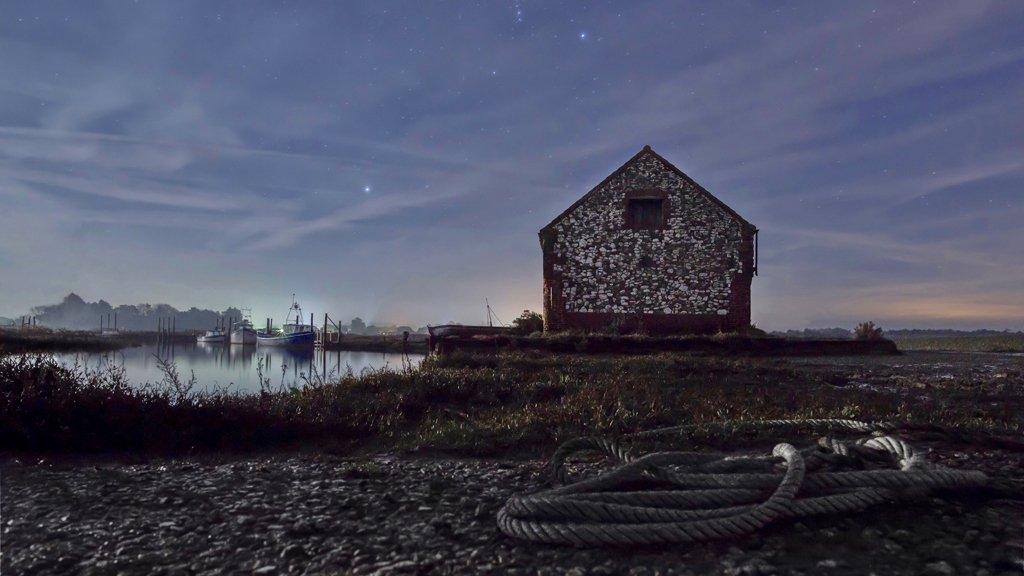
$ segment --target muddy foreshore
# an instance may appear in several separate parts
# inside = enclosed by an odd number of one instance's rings
[[[494,514],[509,495],[536,489],[542,482],[540,461],[382,457],[289,456],[276,456],[159,460],[137,463],[106,461],[30,462],[8,459],[2,464],[2,573],[23,575],[62,574],[497,574],[968,574],[978,576],[1021,573],[1024,502],[972,499],[926,501],[878,508],[859,515],[779,523],[754,536],[725,542],[644,549],[576,549],[519,543],[499,533]],[[1024,462],[1020,453],[933,445],[931,460],[955,467],[981,469],[994,476],[1024,477]]]
[[[953,500],[932,499],[877,507],[862,514],[775,523],[756,535],[729,541],[655,548],[575,549],[520,543],[499,533],[494,516],[507,497],[542,487],[542,460],[555,445],[517,441],[517,454],[537,455],[535,461],[510,457],[481,459],[363,454],[357,457],[331,455],[327,439],[303,443],[303,451],[227,455],[219,450],[188,458],[102,458],[0,457],[0,573],[5,574],[483,574],[846,574],[1019,575],[1023,572],[1024,502],[963,495]],[[469,357],[462,366],[437,365],[426,375],[380,375],[370,398],[392,398],[380,413],[396,413],[411,398],[437,399],[439,391],[461,390],[463,376],[478,384],[481,395],[448,396],[449,413],[478,433],[500,429],[487,415],[520,414],[519,431],[544,430],[607,416],[603,403],[590,401],[608,397],[638,408],[653,402],[676,421],[713,407],[752,406],[771,417],[771,406],[796,410],[796,416],[840,413],[843,406],[870,413],[901,406],[917,415],[937,414],[952,422],[977,420],[1012,429],[1019,420],[1022,365],[1019,357],[929,353],[894,357],[818,358],[769,361],[650,358],[627,359],[506,357],[476,366]],[[955,468],[981,470],[994,477],[1024,480],[1024,451],[945,440],[907,439],[932,462]],[[765,452],[774,441],[736,436],[727,449]],[[556,396],[536,396],[526,383],[562,377]],[[457,436],[406,436],[425,447],[444,445]],[[537,405],[525,412],[519,401],[539,402],[549,420],[536,420]],[[415,378],[437,373],[448,377],[432,388]],[[482,376],[516,374],[507,388]],[[351,409],[360,396],[341,396],[336,409]],[[800,446],[818,438],[801,434],[784,439]],[[95,431],[96,416],[88,413],[81,430]],[[517,401],[493,404],[495,390]],[[390,431],[419,430],[416,419]],[[504,446],[498,436],[487,436],[489,448]],[[174,435],[185,435],[186,427],[170,427]],[[365,450],[398,451],[381,444]]]

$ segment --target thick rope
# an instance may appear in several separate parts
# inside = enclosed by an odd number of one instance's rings
[[[816,445],[800,450],[786,443],[777,444],[770,455],[741,457],[691,452],[657,452],[638,458],[615,442],[597,438],[581,438],[567,442],[557,449],[548,467],[556,487],[535,494],[511,497],[498,512],[497,521],[502,533],[526,541],[583,546],[656,544],[692,542],[747,535],[777,520],[816,515],[857,512],[874,505],[923,496],[937,490],[967,490],[995,485],[983,472],[956,470],[929,464],[904,440],[884,433],[897,429],[898,425],[838,419],[766,421],[760,425],[837,428],[875,435],[849,443],[826,435]],[[564,462],[572,454],[584,451],[598,451],[619,465],[603,474],[569,483]],[[647,437],[692,428],[687,426],[643,432],[632,437]]]
[[[645,438],[685,432],[703,427],[726,428],[736,429],[751,428],[761,429],[768,428],[808,428],[819,429],[823,428],[838,429],[866,433],[877,432],[891,432],[902,428],[901,424],[887,421],[865,422],[849,419],[829,418],[831,419],[785,419],[748,421],[742,420],[734,420],[701,424],[689,424],[653,429],[626,435],[625,438]]]

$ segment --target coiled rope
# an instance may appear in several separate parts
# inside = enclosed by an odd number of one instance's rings
[[[598,438],[578,438],[559,446],[548,465],[556,487],[536,494],[511,497],[497,514],[498,527],[506,535],[526,541],[580,546],[661,544],[703,541],[747,535],[777,520],[818,515],[856,512],[878,504],[924,496],[936,490],[969,490],[988,486],[992,480],[982,471],[950,469],[929,463],[901,438],[885,434],[899,427],[890,423],[871,423],[841,419],[765,421],[745,424],[759,426],[829,427],[875,435],[850,442],[825,435],[816,445],[800,450],[785,442],[775,446],[770,456],[737,456],[692,452],[657,452],[638,458],[615,442]],[[606,473],[569,483],[564,462],[570,455],[584,451],[599,451],[619,465]],[[631,437],[647,437],[691,428],[683,426],[638,433]]]

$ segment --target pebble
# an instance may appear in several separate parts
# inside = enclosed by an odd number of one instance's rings
[[[943,560],[938,561],[925,564],[924,569],[924,573],[929,576],[951,576],[957,573],[951,564]]]
[[[283,559],[293,559],[306,557],[307,555],[302,546],[297,544],[292,544],[285,547],[279,556]]]
[[[52,463],[32,468],[1,463],[4,572],[28,576],[69,573],[98,574],[341,574],[458,573],[693,575],[703,573],[736,576],[780,574],[878,574],[946,576],[960,572],[982,576],[1020,569],[1019,547],[1003,544],[1019,535],[1023,506],[1009,501],[964,503],[960,509],[943,500],[908,506],[886,506],[839,518],[822,516],[768,526],[760,535],[723,542],[643,548],[600,548],[584,550],[527,544],[507,538],[496,529],[495,513],[507,497],[537,489],[543,462],[412,458],[322,459],[298,456],[245,457],[226,463],[168,461],[143,464],[102,463],[98,466]],[[1017,461],[995,451],[971,462],[996,475],[1021,477]],[[942,522],[956,510],[955,527]],[[161,505],[160,494],[173,499]]]

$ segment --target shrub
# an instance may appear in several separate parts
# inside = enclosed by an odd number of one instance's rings
[[[751,324],[748,329],[742,332],[749,336],[754,337],[766,337],[769,335],[766,331],[759,328],[754,324]]]
[[[524,310],[522,314],[517,318],[513,320],[512,324],[514,329],[517,334],[525,336],[535,332],[543,331],[544,324],[542,315],[538,313],[528,310]]]
[[[615,314],[603,330],[604,333],[610,335],[620,335],[624,333],[624,329],[625,323],[624,319],[621,315]]]
[[[857,325],[854,331],[854,339],[859,340],[879,340],[883,339],[883,331],[880,327],[876,327],[872,321],[868,321]]]

